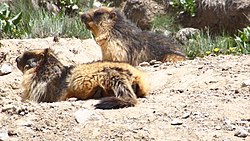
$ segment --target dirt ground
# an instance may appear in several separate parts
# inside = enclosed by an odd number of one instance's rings
[[[5,63],[10,63],[13,69],[11,73],[6,75],[0,76],[0,140],[15,141],[33,141],[54,140],[63,141],[116,140],[153,140],[162,141],[162,140],[173,141],[250,141],[250,87],[246,80],[250,80],[250,56],[245,55],[241,56],[211,56],[189,60],[175,64],[152,62],[147,66],[137,66],[141,69],[148,73],[148,80],[151,85],[151,94],[146,98],[139,98],[139,104],[134,107],[125,108],[116,110],[100,110],[94,109],[93,105],[99,102],[97,100],[75,101],[72,99],[69,101],[50,103],[41,103],[39,104],[30,102],[22,103],[20,97],[22,90],[21,86],[22,74],[16,67],[15,58],[25,50],[37,48],[45,48],[50,47],[57,53],[60,59],[65,65],[88,62],[100,59],[101,57],[100,49],[93,40],[65,39],[60,39],[59,42],[53,42],[53,38],[45,38],[47,39],[1,40],[0,54],[5,54],[6,57],[0,66]]]

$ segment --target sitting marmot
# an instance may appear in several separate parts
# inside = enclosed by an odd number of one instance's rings
[[[103,60],[106,61],[115,61],[126,62],[133,65],[137,65],[142,62],[147,61],[154,60],[175,62],[185,60],[186,56],[181,52],[180,47],[174,40],[167,36],[147,31],[143,31],[137,27],[131,22],[125,18],[124,14],[118,9],[105,7],[100,7],[102,8],[93,9],[81,15],[82,20],[85,24],[88,29],[92,31],[94,37],[97,44],[101,47]]]

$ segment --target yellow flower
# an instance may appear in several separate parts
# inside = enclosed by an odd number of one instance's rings
[[[233,52],[234,51],[236,50],[236,47],[229,47],[229,50]]]
[[[213,51],[215,52],[219,52],[220,49],[218,48],[214,48]]]
[[[211,54],[211,51],[206,51],[207,56],[209,54]]]

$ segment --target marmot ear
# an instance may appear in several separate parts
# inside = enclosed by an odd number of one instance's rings
[[[49,48],[45,48],[47,49],[44,49],[43,55],[46,59],[49,55],[50,49]]]
[[[111,19],[115,19],[117,16],[117,15],[115,11],[112,11],[109,15],[110,20]]]

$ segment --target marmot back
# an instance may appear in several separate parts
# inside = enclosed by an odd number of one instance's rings
[[[142,62],[147,61],[154,60],[165,61],[169,61],[173,62],[185,60],[186,57],[184,53],[182,53],[180,46],[171,38],[161,34],[157,34],[152,32],[147,31],[143,31],[137,27],[127,19],[125,17],[123,13],[119,9],[104,7],[100,7],[102,8],[93,9],[81,15],[81,19],[85,24],[88,29],[92,31],[94,37],[96,42],[101,48],[102,52],[103,60],[108,61],[118,61],[125,62],[129,63],[133,65],[137,65]]]
[[[29,100],[37,102],[54,102],[69,99],[67,98],[74,97],[83,100],[94,98],[102,98],[99,104],[95,105],[96,108],[105,109],[112,109],[135,106],[137,102],[136,97],[145,97],[148,93],[148,87],[144,80],[144,73],[130,65],[126,63],[114,62],[95,62],[73,66],[68,67],[63,65],[57,58],[55,54],[49,49],[42,49],[40,50],[33,50],[24,52],[23,54],[16,59],[17,66],[24,74],[22,82],[24,89],[22,100]]]

